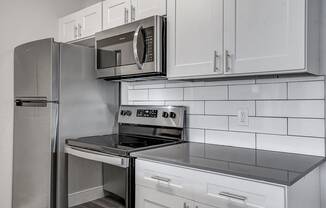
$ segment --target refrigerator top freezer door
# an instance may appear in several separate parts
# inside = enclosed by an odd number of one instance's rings
[[[58,100],[58,74],[56,56],[59,56],[54,52],[54,48],[55,48],[53,39],[45,39],[24,44],[19,46],[15,48],[14,61],[14,84],[15,82],[14,91],[14,97],[45,97],[46,99],[51,101]]]

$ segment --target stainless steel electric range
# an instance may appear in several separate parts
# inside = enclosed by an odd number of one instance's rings
[[[109,194],[112,198],[116,199],[122,202],[126,208],[134,208],[135,204],[135,181],[134,177],[135,173],[135,158],[131,157],[130,153],[147,149],[161,147],[176,144],[182,142],[184,138],[185,111],[185,107],[161,106],[121,106],[119,111],[118,122],[119,134],[87,137],[66,140],[66,153],[79,157],[92,160],[103,162],[103,185],[105,192]]]

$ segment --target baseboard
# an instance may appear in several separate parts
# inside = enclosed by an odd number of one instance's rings
[[[94,187],[94,188],[87,189],[77,192],[73,193],[68,195],[68,201],[69,207],[72,207],[78,205],[104,197],[103,185],[98,187]]]

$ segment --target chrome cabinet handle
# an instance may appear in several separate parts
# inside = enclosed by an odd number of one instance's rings
[[[124,8],[124,13],[125,23],[128,23],[128,20],[129,12],[127,8]]]
[[[214,72],[215,72],[219,71],[219,67],[217,67],[217,60],[219,57],[218,53],[216,52],[218,51],[214,51]]]
[[[78,24],[78,33],[79,39],[82,35],[82,31],[81,33],[82,28],[81,24]]]
[[[230,65],[229,60],[231,57],[231,56],[228,50],[226,50],[225,53],[225,70],[226,72],[230,72],[231,70],[231,69]]]
[[[143,28],[143,26],[141,25],[139,25],[134,34],[133,43],[133,50],[134,58],[136,62],[136,64],[139,70],[141,70],[143,67],[143,63],[140,62],[140,59],[138,55],[138,38]]]
[[[239,195],[234,194],[227,192],[220,192],[219,195],[222,196],[235,199],[243,201],[246,201],[247,199],[247,197]]]
[[[135,21],[136,19],[136,15],[135,12],[136,14],[136,10],[135,6],[131,5],[131,21]]]
[[[78,33],[77,30],[78,32],[78,27],[76,26],[74,26],[74,38],[77,39],[78,37]]]
[[[158,176],[152,176],[151,178],[156,180],[168,183],[171,182],[171,179]]]

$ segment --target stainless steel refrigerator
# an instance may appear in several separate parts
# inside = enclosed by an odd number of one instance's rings
[[[111,134],[116,132],[116,119],[119,101],[119,84],[96,79],[95,68],[95,50],[86,47],[57,43],[52,39],[44,39],[21,45],[15,48],[14,61],[14,94],[15,98],[14,117],[13,182],[13,208],[67,208],[67,159],[64,153],[65,139],[85,136]]]

